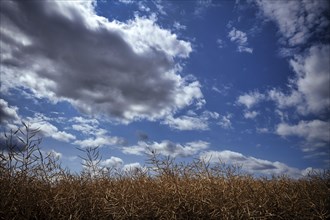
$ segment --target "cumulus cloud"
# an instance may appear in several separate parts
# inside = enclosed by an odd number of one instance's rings
[[[79,140],[75,140],[72,144],[78,145],[83,148],[88,147],[94,147],[99,146],[97,147],[122,145],[125,141],[123,138],[115,136],[110,135],[108,131],[104,129],[99,127],[99,121],[95,119],[91,119],[80,117],[74,117],[74,118],[70,120],[73,124],[72,125],[72,129],[80,132],[84,134],[85,139]]]
[[[242,52],[253,53],[253,48],[248,47],[239,45],[238,48],[238,52]]]
[[[64,131],[60,131],[57,127],[48,121],[41,119],[38,117],[33,117],[35,118],[29,117],[27,117],[27,119],[34,129],[40,129],[40,134],[45,137],[50,137],[56,140],[65,142],[69,142],[76,139],[76,138],[74,135]]]
[[[285,92],[277,88],[273,88],[266,92],[268,100],[274,101],[278,109],[274,111],[279,114],[282,122],[277,125],[275,133],[284,137],[294,136],[305,140],[302,146],[302,150],[310,154],[315,155],[324,153],[323,148],[319,147],[329,146],[330,142],[329,137],[329,121],[325,121],[330,111],[330,65],[329,61],[330,47],[328,43],[330,38],[329,31],[329,26],[330,22],[327,13],[330,8],[329,1],[308,0],[283,2],[285,1],[278,1],[256,0],[256,3],[263,15],[263,17],[275,22],[278,27],[281,38],[281,43],[289,48],[281,48],[282,52],[290,56],[289,63],[292,68],[294,74],[293,78],[289,79],[289,85]],[[289,115],[284,111],[289,108],[294,108],[298,114],[294,116],[308,116],[312,119],[306,120],[301,120],[296,124],[288,122],[290,119]],[[315,154],[316,150],[320,151]]]
[[[329,20],[327,16],[329,9],[329,1],[312,0],[292,1],[277,1],[259,0],[255,0],[264,17],[265,17],[273,21],[277,24],[280,33],[283,37],[282,41],[286,43],[291,46],[299,45],[307,42],[310,38],[315,37],[319,40],[324,40],[329,39],[329,34],[327,33],[324,35],[320,34],[326,29],[329,24]],[[322,39],[325,37],[326,39]]]
[[[48,153],[47,151],[47,155],[48,155],[52,156],[57,159],[61,159],[63,156],[63,154],[52,149],[52,151],[51,149]]]
[[[9,106],[8,102],[3,99],[0,99],[0,124],[7,123],[9,121],[14,121],[19,119],[17,112],[18,112],[18,107],[13,106]]]
[[[91,119],[80,117],[73,117],[73,118],[69,120],[72,124],[72,126],[71,126],[73,130],[80,132],[86,135],[95,134],[99,134],[101,135],[106,133],[106,131],[104,129],[100,129],[99,126],[99,121],[96,119]]]
[[[17,130],[22,126],[22,121],[27,123],[31,129],[39,129],[39,134],[43,137],[48,137],[59,141],[66,142],[70,142],[76,139],[76,136],[72,134],[65,131],[60,130],[56,125],[51,122],[57,120],[55,119],[49,118],[40,113],[36,113],[31,117],[23,117],[17,114],[18,108],[16,107],[9,107],[7,102],[0,98],[0,114],[1,112],[0,122],[5,124],[6,129]]]
[[[228,37],[231,41],[236,43],[239,52],[245,52],[252,53],[254,49],[247,47],[248,43],[248,39],[246,33],[245,33],[241,31],[236,29],[237,28],[232,28],[232,30],[228,33]]]
[[[254,119],[259,113],[260,112],[254,111],[245,111],[244,114],[244,118],[249,119]]]
[[[268,94],[269,99],[275,101],[277,105],[280,109],[297,106],[303,102],[303,98],[301,93],[297,91],[294,90],[290,91],[290,94],[286,94],[279,90],[280,89],[273,88],[267,92]]]
[[[231,120],[232,116],[231,114],[226,114],[228,115],[222,115],[218,118],[220,119],[218,123],[222,128],[226,129],[230,129],[232,128],[232,124]]]
[[[161,123],[169,125],[171,128],[179,130],[209,130],[209,121],[212,119],[217,119],[219,118],[219,114],[215,112],[204,111],[200,116],[196,115],[186,115],[180,116],[175,118],[172,116],[167,117],[165,121]]]
[[[289,93],[284,93],[277,89],[273,89],[268,92],[269,98],[277,103],[279,108],[296,107],[298,112],[301,114],[308,114],[310,113],[315,114],[324,113],[330,110],[330,64],[328,59],[330,52],[330,45],[316,45],[318,46],[313,46],[303,55],[296,56],[290,60],[290,64],[292,67],[296,77],[290,81],[290,88]]]
[[[254,105],[258,104],[261,100],[265,99],[265,95],[260,93],[256,91],[254,92],[250,92],[246,94],[242,95],[238,97],[237,102],[239,104],[245,105],[248,109],[252,108]]]
[[[166,156],[177,157],[185,157],[192,156],[203,150],[207,149],[209,147],[209,143],[204,141],[197,141],[185,143],[186,144],[174,143],[168,140],[164,140],[160,142],[149,142],[139,141],[136,146],[123,147],[122,149],[123,153],[130,154],[139,155],[148,154],[151,152],[155,152]]]
[[[210,151],[204,152],[200,155],[200,159],[212,163],[217,163],[221,162],[230,165],[241,165],[243,170],[253,174],[274,175],[280,175],[285,174],[294,177],[301,177],[302,173],[299,169],[291,167],[283,163],[277,161],[275,162],[270,161],[256,158],[255,157],[247,156],[237,152],[226,150],[222,151]]]
[[[330,113],[330,64],[328,59],[330,52],[330,45],[314,45],[308,49],[304,54],[295,56],[290,60],[290,64],[295,74],[295,76],[289,80],[288,92],[283,92],[279,89],[273,88],[263,94],[257,93],[250,93],[240,96],[237,102],[244,105],[248,108],[250,108],[260,101],[265,100],[275,101],[277,109],[274,111],[280,116],[282,123],[278,124],[275,133],[283,137],[294,136],[304,139],[305,141],[302,146],[302,151],[313,151],[323,146],[329,146],[330,142],[329,133],[330,129],[328,121],[324,121],[324,116]],[[283,111],[289,108],[294,108],[299,116],[312,116],[314,120],[302,120],[297,124],[293,125],[286,122],[291,119],[288,114]],[[245,116],[254,116],[251,114],[247,115],[245,111]]]
[[[329,58],[330,50],[330,45],[320,45],[311,47],[308,52],[306,56],[295,56],[295,58],[290,61],[290,63],[297,75],[295,82],[298,90],[305,98],[308,112],[318,113],[324,110],[330,111],[330,66]]]
[[[289,62],[295,74],[294,78],[290,80],[289,86],[289,91],[285,93],[278,89],[273,89],[268,91],[269,99],[275,101],[279,108],[295,107],[300,114],[317,114],[329,112],[330,108],[330,65],[329,61],[330,47],[328,43],[330,36],[328,30],[330,22],[327,13],[330,8],[330,4],[326,1],[310,0],[283,2],[285,1],[277,1],[255,0],[256,3],[264,17],[276,23],[282,38],[282,42],[291,48],[282,48],[282,50],[291,50],[290,55],[292,57]],[[305,46],[299,50],[295,49],[299,46]]]
[[[201,118],[190,116],[182,115],[184,116],[182,116],[175,118],[171,116],[167,117],[165,122],[163,123],[166,124],[167,124],[172,128],[179,130],[207,130],[209,129],[208,124],[208,122]]]
[[[155,18],[136,17],[124,23],[116,20],[110,21],[103,17],[96,15],[94,8],[96,1],[80,1],[76,2],[68,1],[16,1],[1,1],[1,59],[2,89],[4,93],[11,88],[23,88],[28,89],[37,97],[47,98],[53,102],[66,101],[70,103],[81,112],[93,115],[106,115],[124,122],[143,119],[154,120],[170,115],[178,110],[203,100],[200,83],[190,77],[182,77],[179,73],[180,59],[187,58],[192,50],[190,43],[179,39],[170,31],[162,28],[156,24]]]
[[[100,161],[100,165],[106,167],[116,168],[120,168],[123,164],[123,160],[122,159],[117,157],[112,156],[108,159]]]
[[[310,121],[301,121],[297,124],[296,125],[292,125],[285,123],[281,123],[277,126],[276,131],[277,134],[284,137],[291,136],[296,136],[302,138],[304,138],[307,142],[303,147],[304,152],[305,151],[313,151],[320,147],[329,146],[330,144],[330,123],[325,121],[317,120],[314,120]]]
[[[88,147],[96,147],[96,146],[100,147],[107,146],[111,146],[122,145],[124,142],[123,138],[114,136],[103,135],[101,136],[92,137],[85,139],[81,140],[77,140],[73,142],[73,144],[78,145],[83,148]]]
[[[247,43],[247,38],[246,33],[242,32],[243,31],[238,30],[235,28],[233,28],[228,34],[228,36],[232,42],[235,42],[239,44],[239,45],[243,45]]]
[[[105,169],[103,168],[114,168],[121,171],[126,172],[129,174],[131,174],[139,170],[144,171],[148,170],[139,163],[137,162],[134,163],[124,164],[124,162],[121,158],[112,156],[110,158],[105,160],[101,160],[99,164],[100,166],[99,168],[103,170]]]
[[[145,170],[147,169],[142,166],[141,165],[140,163],[136,162],[137,163],[133,163],[125,164],[122,169],[122,170],[127,172],[129,173],[140,170]]]

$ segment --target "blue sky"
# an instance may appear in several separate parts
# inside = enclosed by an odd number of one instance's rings
[[[41,130],[43,151],[57,154],[64,166],[78,172],[81,168],[78,148],[99,146],[102,157],[101,165],[122,169],[143,166],[148,152],[151,148],[162,155],[188,161],[197,158],[216,163],[220,160],[228,164],[241,164],[246,172],[258,175],[286,174],[297,178],[312,169],[329,169],[330,119],[329,4],[326,0],[284,1],[251,0],[247,1],[133,1],[129,0],[41,1],[1,1],[1,36],[0,40],[1,70],[0,124],[2,132],[17,128],[24,121]]]

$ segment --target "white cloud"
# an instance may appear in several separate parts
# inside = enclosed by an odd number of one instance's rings
[[[276,130],[276,134],[277,134],[284,137],[289,136],[296,136],[304,139],[308,142],[303,146],[303,151],[313,151],[319,148],[320,147],[329,146],[330,142],[330,123],[325,121],[317,120],[314,120],[310,121],[301,121],[297,124],[296,125],[292,125],[285,123],[281,123],[277,126]]]
[[[107,146],[111,146],[122,145],[125,141],[123,138],[115,136],[110,135],[108,131],[109,130],[104,129],[100,127],[100,122],[98,121],[99,120],[80,117],[75,117],[69,121],[73,123],[72,125],[72,129],[81,133],[84,134],[84,139],[80,140],[76,140],[73,144],[78,145],[83,148],[88,147],[94,147],[98,146],[100,147]]]
[[[146,12],[150,12],[150,8],[148,7],[144,4],[142,3],[144,2],[139,1],[138,4],[139,10],[142,11]]]
[[[69,142],[76,139],[76,137],[72,134],[68,133],[64,131],[60,131],[57,127],[48,121],[46,120],[41,116],[37,114],[35,117],[27,117],[26,119],[31,125],[33,129],[40,129],[40,134],[46,137],[50,137],[56,140],[65,142]]]
[[[247,34],[243,32],[239,30],[238,30],[235,28],[233,28],[228,34],[228,36],[232,42],[235,42],[240,45],[244,45],[247,44],[247,40],[248,40],[246,35]]]
[[[17,112],[18,112],[18,107],[14,106],[9,106],[7,101],[3,100],[5,99],[0,99],[0,124],[4,123],[2,124],[8,123],[8,121],[15,121],[19,119]]]
[[[269,133],[270,132],[268,128],[256,128],[256,131],[259,133]]]
[[[188,116],[184,115],[176,118],[174,118],[171,116],[167,117],[165,122],[163,123],[168,125],[172,128],[179,130],[207,130],[209,129],[208,124],[208,122],[200,118],[196,117]]]
[[[80,117],[74,117],[69,121],[75,122],[81,124],[87,124],[98,125],[99,123],[100,122],[96,119],[92,118],[93,119],[89,118],[85,118],[78,116]]]
[[[242,52],[253,53],[253,48],[251,48],[244,46],[239,45],[238,48],[238,52]]]
[[[48,132],[56,132],[50,135],[51,138],[52,136],[52,138],[60,141],[69,142],[72,140],[76,139],[77,138],[73,135],[63,131],[58,131],[55,129],[57,128],[50,125],[49,126],[45,125],[47,126],[43,126],[43,130],[41,131],[45,131],[46,130]],[[48,133],[47,133],[48,135],[50,134]]]
[[[47,154],[52,156],[57,159],[61,159],[63,156],[63,154],[52,149],[52,151],[51,149],[48,153],[47,151]]]
[[[254,111],[245,111],[244,113],[244,117],[247,119],[254,119],[259,113],[260,112]]]
[[[310,48],[306,56],[296,56],[290,63],[297,75],[296,84],[299,92],[303,95],[306,100],[307,110],[313,113],[318,113],[324,110],[330,111],[330,64],[329,59],[330,49],[330,45],[322,45],[318,46],[314,46]]]
[[[148,153],[149,148],[149,144],[147,142],[143,141],[140,141],[136,144],[138,145],[123,147],[122,149],[123,153],[128,154],[138,155],[142,155],[146,153]]]
[[[196,3],[194,13],[195,16],[201,16],[206,10],[208,8],[212,6],[213,6],[212,1],[213,0],[200,0],[196,1]]]
[[[317,46],[312,46],[305,55],[295,57],[289,61],[295,73],[295,78],[290,81],[290,90],[288,94],[283,93],[277,89],[273,89],[268,92],[269,99],[270,99],[276,102],[279,108],[295,107],[300,114],[317,114],[326,112],[330,110],[330,74],[329,76],[330,68],[329,58],[330,50],[330,45],[319,45]]]
[[[220,49],[225,47],[226,43],[225,45],[225,42],[221,39],[220,38],[216,40],[216,42],[218,46],[219,49],[220,47]]]
[[[237,102],[238,104],[242,104],[246,106],[249,110],[251,108],[262,100],[265,99],[265,95],[262,94],[256,91],[254,92],[250,92],[246,94],[242,95],[238,97]]]
[[[290,94],[286,94],[281,91],[277,89],[274,88],[268,91],[268,95],[269,99],[274,101],[276,102],[278,107],[282,109],[283,108],[297,106],[297,105],[302,103],[303,101],[303,97],[301,93],[293,90]]]
[[[83,133],[84,135],[101,136],[107,133],[107,131],[101,128],[99,128],[99,121],[95,119],[91,119],[80,117],[75,117],[69,120],[72,124],[72,126],[71,126],[73,130]]]
[[[156,7],[158,11],[158,13],[162,14],[163,15],[167,15],[166,10],[165,12],[165,7],[162,5],[167,2],[165,0],[165,2],[161,0],[154,0],[156,1],[152,1]]]
[[[209,147],[209,143],[204,141],[199,141],[189,142],[184,144],[174,143],[170,141],[166,140],[161,141],[163,142],[150,142],[139,141],[137,145],[133,146],[125,147],[122,148],[122,151],[127,154],[131,154],[138,155],[149,154],[151,150],[152,151],[166,156],[177,157],[177,156],[184,157],[192,156],[203,150],[207,149]]]
[[[214,87],[213,85],[212,90],[220,94],[223,92],[215,86]]]
[[[122,159],[117,157],[112,156],[108,159],[100,161],[100,165],[106,167],[115,168],[119,168],[123,165],[123,161]]]
[[[228,115],[223,115],[218,118],[220,119],[218,123],[222,128],[226,129],[230,129],[232,128],[232,124],[230,118],[231,120],[232,116],[231,114],[226,114]]]
[[[227,96],[229,92],[232,87],[232,85],[230,84],[223,84],[219,86],[214,86],[216,85],[212,86],[212,88],[211,89],[216,92],[223,95],[223,96]]]
[[[156,22],[156,18],[137,17],[124,23],[116,20],[111,21],[96,14],[94,10],[95,1],[53,1],[49,2],[37,1],[29,2],[29,6],[23,2],[1,1],[1,36],[1,48],[2,54],[1,61],[2,91],[6,92],[11,88],[31,90],[35,97],[47,98],[53,102],[66,101],[70,103],[82,113],[101,116],[107,115],[122,122],[129,122],[142,119],[153,120],[164,118],[187,106],[203,102],[203,96],[200,83],[196,80],[179,75],[180,69],[180,59],[188,58],[192,50],[191,44],[187,41],[179,40],[177,36],[169,30],[161,28]],[[23,21],[17,17],[26,17]]]
[[[175,21],[173,25],[173,27],[177,30],[185,30],[187,27],[186,26],[179,23],[180,22]]]
[[[294,46],[305,43],[312,37],[319,37],[321,32],[325,30],[329,24],[329,20],[326,15],[326,13],[329,9],[329,1],[312,0],[292,1],[279,1],[259,0],[255,1],[265,17],[273,21],[278,25],[279,31],[284,38],[284,42],[285,42],[291,46]]]
[[[137,163],[133,163],[125,164],[122,169],[122,170],[131,173],[129,172],[133,172],[137,170],[144,170],[144,168],[142,167],[140,163],[136,162]]]
[[[185,115],[175,118],[172,116],[167,117],[165,121],[161,123],[169,125],[172,128],[179,130],[209,130],[209,123],[210,119],[215,119],[219,118],[219,114],[215,112],[204,111],[200,116],[194,115]]]
[[[288,175],[292,177],[301,177],[302,171],[296,168],[290,167],[287,165],[278,161],[274,162],[253,157],[244,155],[240,153],[227,150],[222,151],[212,151],[204,152],[200,155],[200,159],[201,159],[207,162],[213,163],[217,163],[221,162],[230,165],[241,165],[243,170],[253,174],[272,175],[284,175],[282,174]]]
[[[83,140],[77,140],[73,142],[73,144],[78,145],[83,148],[88,147],[96,147],[96,146],[100,147],[107,146],[111,146],[122,145],[124,142],[123,138],[115,136],[111,136],[103,134],[104,135],[96,135],[95,137],[91,137]]]
[[[238,52],[244,52],[251,53],[253,52],[253,48],[251,48],[247,47],[248,41],[247,34],[241,31],[236,29],[237,28],[232,28],[232,30],[228,33],[228,37],[231,41],[236,43],[237,44]]]
[[[68,142],[77,139],[74,135],[64,131],[59,130],[55,125],[49,121],[56,121],[56,119],[49,118],[40,113],[35,113],[33,117],[22,117],[17,114],[18,107],[9,107],[7,102],[1,99],[0,100],[0,108],[1,118],[0,122],[6,122],[5,127],[13,130],[17,130],[21,125],[22,121],[27,123],[31,129],[37,129],[40,131],[39,134],[44,137],[49,137],[59,141]]]
[[[302,175],[305,176],[307,176],[311,174],[320,174],[324,172],[324,170],[320,169],[316,169],[312,167],[309,167],[307,168],[302,171]]]
[[[96,128],[88,124],[75,124],[71,126],[73,127],[72,128],[77,131],[82,132],[84,134],[89,134],[94,131],[96,130]]]
[[[117,0],[121,3],[126,4],[131,4],[135,2],[132,0]]]

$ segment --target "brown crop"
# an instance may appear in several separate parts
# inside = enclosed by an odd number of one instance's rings
[[[255,177],[242,173],[238,167],[222,164],[214,165],[198,160],[188,163],[177,163],[174,159],[159,156],[155,153],[150,154],[145,169],[137,169],[126,172],[118,170],[104,170],[95,163],[87,163],[99,160],[97,148],[86,148],[85,169],[81,174],[73,174],[62,168],[58,160],[51,153],[45,156],[39,148],[40,140],[35,138],[37,131],[24,124],[23,128],[6,135],[5,147],[1,147],[0,162],[0,219],[330,219],[330,213],[330,173],[328,169],[322,173],[315,173],[300,179],[294,179],[283,176],[274,176],[270,178]]]

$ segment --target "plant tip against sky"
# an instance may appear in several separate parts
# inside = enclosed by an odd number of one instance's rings
[[[330,161],[330,24],[330,3],[325,0],[281,1],[256,0],[238,1],[183,1],[147,0],[137,1],[126,0],[28,1],[6,0],[0,2],[0,47],[1,69],[0,124],[2,132],[20,127],[22,121],[29,123],[35,128],[40,128],[40,134],[43,138],[42,149],[57,155],[65,166],[75,171],[82,169],[78,148],[99,146],[102,157],[101,165],[123,169],[143,166],[149,150],[184,161],[198,158],[214,163],[240,164],[246,172],[258,175],[286,174],[292,177],[301,177],[311,170],[329,169]]]

